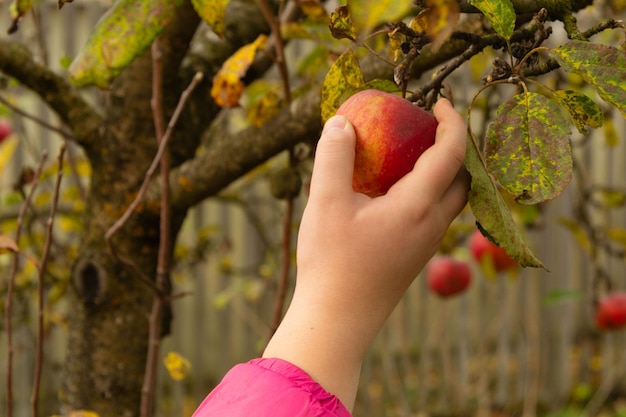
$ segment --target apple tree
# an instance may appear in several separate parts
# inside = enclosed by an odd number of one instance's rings
[[[585,165],[574,158],[573,139],[583,147],[591,129],[605,129],[607,141],[614,138],[611,128],[626,116],[626,47],[623,21],[610,18],[624,11],[624,0],[350,0],[337,3],[318,0],[116,0],[106,9],[81,50],[59,71],[46,61],[41,46],[20,42],[15,35],[38,19],[42,5],[31,0],[15,0],[9,5],[11,19],[0,40],[0,103],[3,113],[29,118],[29,111],[10,99],[16,90],[29,90],[57,116],[57,123],[43,125],[61,136],[63,144],[47,178],[59,186],[68,161],[67,149],[79,148],[88,162],[89,176],[75,252],[67,252],[66,294],[71,309],[64,385],[61,390],[62,412],[90,409],[102,416],[152,416],[155,374],[160,339],[169,331],[169,306],[178,299],[170,284],[173,248],[188,211],[281,152],[290,155],[279,197],[286,199],[286,217],[294,207],[290,203],[299,190],[302,156],[296,149],[298,144],[314,145],[323,123],[350,94],[368,87],[396,93],[428,111],[441,95],[449,98],[467,115],[469,144],[465,164],[473,179],[469,202],[479,228],[524,267],[543,267],[526,240],[519,213],[559,196],[575,175],[581,176]],[[56,250],[52,230],[64,195],[56,191],[49,205],[50,219],[40,244],[20,240],[21,223],[31,215],[34,189],[44,168],[25,172],[19,187],[23,210],[15,214],[11,230],[2,229],[0,249],[3,258],[14,257],[2,279],[6,332],[11,332],[11,303],[20,259],[27,259],[37,277],[42,315],[51,254]],[[586,219],[587,204],[624,205],[626,193],[608,183],[590,189],[592,199],[581,199],[580,218],[566,224],[592,255],[620,244],[619,233],[600,233]],[[465,70],[474,81],[460,89],[454,77]],[[59,14],[81,1],[59,1]],[[287,249],[281,276],[284,281],[290,268]],[[11,383],[9,370],[7,416],[11,417]],[[87,100],[84,92],[94,93],[99,99]]]

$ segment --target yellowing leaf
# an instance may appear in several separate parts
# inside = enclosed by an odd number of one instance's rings
[[[355,41],[356,39],[356,30],[353,23],[351,15],[347,6],[340,6],[331,13],[329,28],[332,35],[337,39],[342,39],[346,38]]]
[[[449,39],[457,24],[459,17],[459,6],[456,0],[426,0],[426,5],[425,16],[427,23],[426,31],[432,40],[432,49],[436,51],[445,41]]]
[[[626,117],[626,52],[611,46],[582,41],[571,41],[550,52],[565,70],[578,74],[595,89],[603,100],[614,106]]]
[[[515,27],[516,15],[514,7],[510,0],[471,0],[471,5],[479,9],[489,21],[496,32],[507,40],[510,39]]]
[[[68,416],[69,417],[100,417],[99,414],[93,411],[85,410],[74,410],[76,411],[71,411]]]
[[[582,133],[586,133],[585,125],[594,128],[602,126],[604,119],[604,115],[601,108],[590,98],[583,94],[573,90],[559,90],[554,92],[554,98],[563,106],[567,109],[572,119],[578,130]]]
[[[559,219],[559,223],[570,231],[581,247],[588,253],[590,253],[591,245],[587,235],[581,226],[579,222],[573,219],[562,218]]]
[[[495,119],[488,126],[485,145],[485,157],[488,170],[508,192],[512,194],[519,203],[526,204],[534,204],[554,198],[560,194],[570,181],[573,167],[569,131],[558,106],[551,100],[540,94],[529,92],[524,92],[513,97],[498,108]]]
[[[213,30],[218,36],[222,37],[225,29],[225,18],[226,10],[229,0],[192,0],[192,5],[198,14]]]
[[[81,50],[68,69],[69,78],[75,85],[80,86],[92,84],[104,89],[108,88],[110,82],[139,55],[146,50],[171,19],[182,0],[118,0],[100,19],[88,39],[86,44]]]
[[[333,64],[326,75],[322,88],[321,97],[321,114],[323,123],[335,114],[342,101],[349,95],[364,86],[365,82],[363,76],[358,60],[352,51],[348,50],[341,55]]]
[[[626,247],[626,229],[614,228],[612,228],[607,231],[607,238],[622,245]]]
[[[189,373],[191,369],[191,365],[189,361],[177,352],[169,352],[164,359],[164,364],[171,378],[177,381],[184,379]]]
[[[471,140],[469,140],[464,164],[471,175],[471,188],[469,194],[469,203],[476,220],[481,226],[494,240],[502,248],[523,267],[543,267],[542,263],[533,253],[525,237],[517,228],[510,210],[500,194],[494,181],[485,168],[479,153]]]
[[[243,46],[224,62],[221,68],[213,78],[213,85],[211,91],[211,95],[217,104],[222,107],[237,107],[244,87],[241,79],[246,73],[249,67],[253,62],[258,50],[264,48],[267,42],[267,36],[261,34],[253,43]]]
[[[10,35],[18,30],[18,24],[22,17],[31,10],[32,6],[32,0],[14,0],[9,7],[9,11],[12,22],[11,27],[7,30]]]
[[[358,34],[359,35],[366,35],[375,27],[383,23],[400,20],[408,14],[413,6],[413,0],[348,0],[348,7]]]
[[[4,139],[0,145],[0,173],[4,172],[8,164],[10,163],[17,148],[18,141],[16,136],[13,134]]]
[[[268,120],[275,116],[280,110],[282,101],[279,95],[273,91],[268,91],[268,92],[252,103],[247,110],[247,119],[253,126],[260,127]]]

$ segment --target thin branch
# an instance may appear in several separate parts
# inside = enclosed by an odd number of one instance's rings
[[[36,61],[27,47],[16,42],[11,42],[0,39],[0,72],[12,77],[29,89],[39,95],[42,100],[54,111],[73,133],[73,139],[82,145],[88,147],[97,141],[98,132],[96,128],[102,125],[103,119],[82,97],[75,89],[70,86],[67,80]]]
[[[142,392],[142,397],[140,415],[144,417],[151,417],[156,383],[158,356],[160,349],[160,336],[162,328],[162,316],[167,302],[165,298],[170,271],[170,245],[171,211],[169,187],[169,154],[165,152],[160,160],[162,193],[161,197],[160,230],[156,284],[158,291],[154,294],[152,309],[149,320],[149,333],[148,350]],[[162,58],[158,38],[152,45],[153,83],[152,89],[153,93],[151,103],[157,141],[160,146],[164,140],[162,69]]]
[[[0,102],[14,113],[19,115],[26,119],[28,119],[47,129],[65,137],[69,139],[74,140],[75,138],[64,129],[53,125],[36,116],[35,116],[20,108],[14,105],[0,94]]]
[[[7,338],[7,364],[6,387],[6,417],[12,417],[13,413],[12,369],[13,361],[12,320],[12,302],[19,260],[19,253],[15,252],[9,275],[9,277],[5,306],[5,326]],[[16,221],[15,242],[19,245],[24,218],[32,201],[36,189],[39,183],[39,179],[47,158],[47,154],[45,151],[36,169],[33,182],[30,191],[21,207]]]
[[[137,195],[121,217],[109,228],[105,234],[105,239],[112,254],[115,258],[126,266],[143,282],[152,288],[155,292],[159,293],[159,290],[150,279],[145,276],[134,264],[117,253],[111,239],[128,220],[139,205],[143,199],[147,189],[154,174],[160,163],[174,128],[178,120],[187,100],[194,89],[201,81],[203,77],[203,73],[196,73],[188,87],[182,93],[179,101],[160,143],[156,154],[146,174],[143,182]]]
[[[284,52],[284,42],[281,34],[279,25],[272,12],[266,0],[257,0],[257,3],[263,14],[265,19],[269,25],[275,40],[275,48],[276,54],[275,63],[277,64],[283,84],[284,97],[286,102],[291,102],[291,97],[288,70]]]
[[[33,388],[31,400],[31,412],[33,417],[38,417],[39,391],[41,379],[43,360],[44,328],[44,310],[45,306],[44,289],[44,282],[46,267],[49,261],[50,251],[53,239],[53,226],[60,193],[60,189],[63,175],[63,161],[66,148],[65,141],[61,146],[58,157],[58,168],[57,177],[53,194],[52,203],[47,223],[46,237],[45,239],[38,277],[38,320],[35,364]]]

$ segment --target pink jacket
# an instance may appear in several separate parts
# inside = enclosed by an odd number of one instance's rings
[[[352,417],[337,397],[327,392],[305,372],[296,366],[281,359],[264,358],[237,365],[228,372],[218,386],[207,396],[194,413],[193,417]]]

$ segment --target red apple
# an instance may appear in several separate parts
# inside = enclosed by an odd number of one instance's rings
[[[614,330],[626,327],[626,292],[617,292],[605,296],[600,299],[597,307],[595,320],[598,327],[604,330]]]
[[[470,238],[469,245],[470,250],[475,260],[481,263],[483,262],[485,257],[489,257],[493,263],[494,268],[496,272],[500,272],[512,269],[517,266],[517,262],[507,254],[505,250],[495,244],[485,237],[479,230],[475,230]]]
[[[12,126],[10,122],[6,119],[2,118],[0,118],[0,143],[5,140],[8,136],[12,134]]]
[[[466,290],[471,281],[471,274],[469,266],[467,262],[459,260],[447,255],[441,255],[433,258],[430,262],[426,271],[426,275],[427,283],[431,291],[444,298],[460,293]]]
[[[377,90],[370,89],[358,92],[347,99],[337,110],[337,114],[345,116],[355,128],[357,140],[353,182],[353,187],[355,191],[374,197],[385,194],[392,185],[413,169],[414,164],[426,149],[434,144],[437,121],[433,115],[399,96]]]

